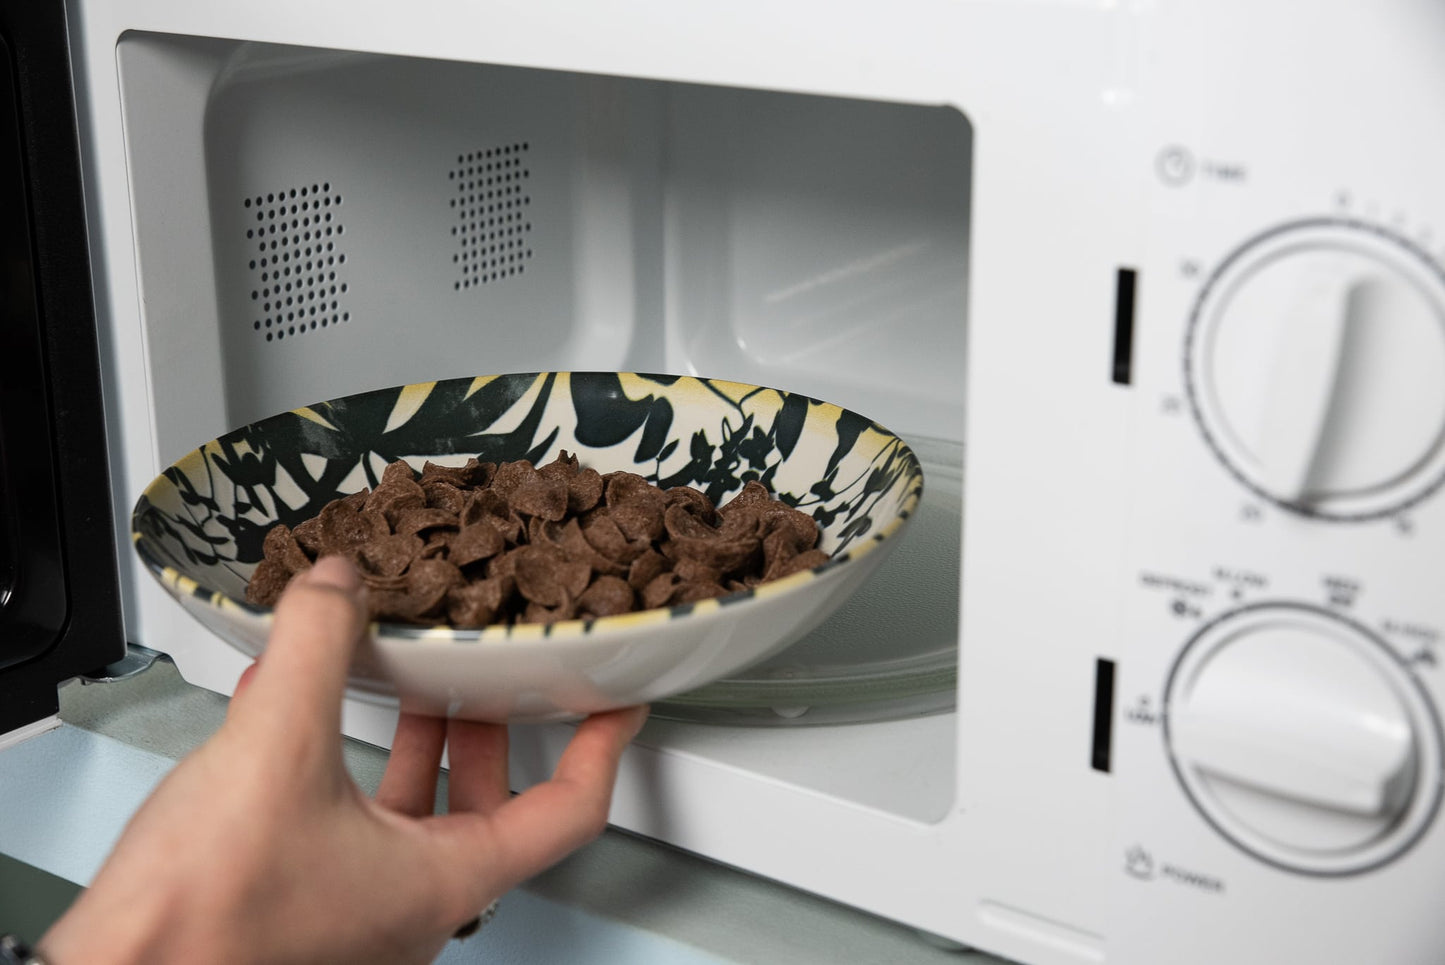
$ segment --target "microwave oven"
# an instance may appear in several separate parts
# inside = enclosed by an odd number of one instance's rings
[[[159,470],[208,438],[274,412],[369,388],[495,372],[582,369],[702,374],[798,391],[855,409],[903,435],[924,461],[925,501],[899,550],[851,608],[769,665],[662,705],[624,761],[611,818],[616,826],[1029,965],[1311,961],[1435,963],[1445,951],[1441,719],[1445,498],[1445,7],[1423,0],[1254,0],[909,0],[896,4],[424,1],[411,4],[66,0],[66,14],[126,637],[172,657],[190,682],[227,692],[245,661],[183,614],[124,550],[128,509]],[[516,728],[514,780],[539,779],[568,735],[561,726]],[[385,744],[388,711],[349,702],[346,731]]]

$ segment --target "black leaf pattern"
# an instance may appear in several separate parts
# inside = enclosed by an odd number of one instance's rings
[[[644,430],[634,455],[634,462],[642,463],[665,457],[658,456],[668,443],[668,436],[671,431],[673,420],[673,409],[671,403],[665,398],[656,398],[652,402],[645,424]]]
[[[577,422],[575,432],[576,439],[584,445],[597,448],[619,445],[650,420],[654,409],[654,397],[650,395],[636,401],[628,398],[617,375],[612,373],[573,373],[570,379],[573,404]],[[644,454],[638,461],[648,460],[652,456]]]
[[[757,480],[787,504],[810,513],[833,537],[835,558],[917,501],[923,480],[916,460],[904,444],[866,418],[842,409],[829,426],[821,416],[827,410],[805,397],[729,383],[667,375],[620,376],[615,373],[521,373],[486,380],[456,379],[416,388],[398,387],[325,402],[239,428],[166,470],[136,505],[133,521],[143,555],[181,571],[221,567],[242,578],[260,557],[265,531],[277,520],[293,526],[318,512],[358,470],[374,485],[376,467],[396,459],[466,455],[497,462],[526,458],[539,463],[554,456],[557,446],[612,453],[610,463],[623,462],[659,486],[693,485],[720,503],[749,480]],[[780,472],[807,432],[831,434],[834,446],[825,466],[798,492],[778,491]],[[576,424],[564,427],[548,421],[549,404],[559,392],[568,393]],[[386,430],[403,395],[417,407],[410,417]],[[699,409],[716,413],[709,421],[695,416]],[[615,450],[630,445],[630,460]],[[514,428],[495,430],[504,420]]]
[[[836,424],[837,445],[827,464],[825,472],[830,475],[835,471],[841,461],[854,447],[863,431],[875,425],[869,420],[846,409],[840,411]]]
[[[804,396],[790,394],[785,398],[774,422],[773,433],[777,449],[785,459],[790,457],[802,434],[806,422],[810,401]]]

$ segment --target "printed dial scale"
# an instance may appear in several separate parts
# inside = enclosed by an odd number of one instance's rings
[[[1326,521],[1379,519],[1429,496],[1445,477],[1445,272],[1412,242],[1382,228],[1353,220],[1322,218],[1286,224],[1259,235],[1230,255],[1205,285],[1189,322],[1184,373],[1194,414],[1212,449],[1235,476],[1255,493],[1296,514]],[[1430,824],[1440,807],[1443,742],[1435,707],[1409,668],[1389,646],[1364,627],[1321,608],[1280,601],[1239,608],[1212,621],[1190,640],[1170,672],[1165,695],[1165,741],[1172,765],[1188,797],[1219,833],[1258,859],[1296,873],[1330,876],[1360,873],[1400,857]]]
[[[1374,518],[1394,512],[1428,495],[1445,477],[1445,272],[1406,238],[1363,222],[1324,218],[1288,224],[1264,233],[1235,251],[1209,280],[1191,317],[1186,347],[1186,382],[1195,416],[1215,453],[1247,487],[1277,504],[1307,515],[1341,520]]]
[[[1210,623],[1190,641],[1172,670],[1165,692],[1165,739],[1175,772],[1194,805],[1223,835],[1254,856],[1287,870],[1316,875],[1354,874],[1376,867],[1404,853],[1433,820],[1440,806],[1442,738],[1434,707],[1407,667],[1391,649],[1364,628],[1327,611],[1303,605],[1268,603],[1238,609]]]

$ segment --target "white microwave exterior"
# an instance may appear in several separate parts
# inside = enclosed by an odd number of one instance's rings
[[[183,348],[145,344],[115,44],[128,30],[167,33],[957,107],[973,126],[968,319],[967,413],[954,438],[968,441],[958,713],[940,719],[954,748],[952,804],[937,821],[914,820],[772,777],[764,750],[752,768],[689,752],[680,728],[655,727],[627,757],[612,818],[619,825],[955,940],[1038,965],[1100,961],[1416,961],[1445,942],[1420,897],[1439,893],[1443,853],[1438,831],[1392,871],[1327,889],[1259,866],[1218,840],[1182,803],[1155,734],[1115,714],[1117,749],[1112,776],[1088,768],[1095,659],[1119,660],[1121,700],[1156,691],[1188,633],[1140,583],[1141,571],[1198,572],[1247,554],[1276,577],[1270,592],[1317,597],[1315,553],[1367,578],[1388,611],[1440,625],[1419,574],[1439,570],[1442,540],[1418,539],[1405,557],[1382,527],[1340,535],[1266,512],[1272,542],[1230,529],[1244,497],[1177,410],[1183,325],[1199,282],[1179,267],[1191,259],[1209,267],[1257,229],[1326,209],[1346,187],[1375,201],[1379,217],[1445,218],[1445,198],[1405,158],[1383,168],[1375,143],[1403,144],[1393,117],[1409,118],[1412,144],[1439,160],[1445,112],[1429,108],[1444,85],[1417,48],[1441,42],[1439,11],[1424,3],[1314,5],[1305,38],[1289,3],[927,2],[876,5],[463,3],[192,4],[181,0],[114,0],[73,4],[77,73],[107,373],[119,516],[167,461],[155,443],[155,414],[173,401],[152,396],[151,365]],[[203,633],[123,555],[131,638],[174,654],[190,680],[229,691],[243,661]],[[1406,48],[1398,59],[1331,82],[1315,116],[1288,115],[1299,128],[1281,139],[1275,108],[1297,109],[1299,98],[1221,117],[1210,104],[1250,105],[1253,88],[1276,90],[1298,73],[1313,77],[1375,17],[1391,22]],[[1115,270],[1135,266],[1144,280],[1132,388],[1109,384]],[[829,770],[891,754],[910,734],[936,740],[939,722],[843,727],[827,738]],[[1136,882],[1125,873],[1125,852],[1140,843],[1167,855],[1177,842],[1178,862],[1229,884],[1222,895]],[[1200,178],[1184,188],[1160,182],[1154,161],[1171,144],[1250,170],[1245,186]],[[1380,102],[1379,131],[1314,166],[1310,145],[1335,144],[1328,103]],[[558,750],[565,728],[522,734],[518,753],[530,779]],[[346,720],[352,734],[385,743],[387,716],[353,705]],[[1207,60],[1237,48],[1241,60],[1231,82]],[[1417,531],[1444,523],[1438,503],[1414,511]],[[1277,913],[1263,926],[1252,915],[1262,902]]]
[[[1156,177],[1149,186],[1145,301],[1135,349],[1136,380],[1128,430],[1129,541],[1118,580],[1124,592],[1114,738],[1113,849],[1107,858],[1116,882],[1108,958],[1131,962],[1215,960],[1430,963],[1445,955],[1445,929],[1432,907],[1445,884],[1445,842],[1439,814],[1441,677],[1435,657],[1444,615],[1437,586],[1445,559],[1438,471],[1420,472],[1424,496],[1400,496],[1390,508],[1355,519],[1324,519],[1285,508],[1235,473],[1204,439],[1191,405],[1185,348],[1207,291],[1272,237],[1303,252],[1320,231],[1359,250],[1390,251],[1381,261],[1405,272],[1422,268],[1436,325],[1445,323],[1441,268],[1445,263],[1445,182],[1427,173],[1444,159],[1445,8],[1428,3],[1331,3],[1304,10],[1289,4],[1183,8],[1156,24],[1158,48],[1175,60],[1147,113],[1158,161],[1187,145],[1193,157],[1193,181]],[[1421,701],[1417,738],[1421,810],[1430,824],[1416,836],[1401,835],[1376,865],[1333,874],[1320,846],[1318,862],[1274,855],[1272,843],[1253,854],[1225,838],[1218,812],[1207,817],[1183,792],[1161,733],[1160,709],[1173,713],[1166,688],[1188,642],[1255,610],[1351,626],[1380,643],[1360,649],[1382,659],[1404,699]],[[1147,852],[1155,874],[1129,874],[1131,858]],[[1160,575],[1188,591],[1160,589]],[[1378,393],[1394,371],[1365,388]]]

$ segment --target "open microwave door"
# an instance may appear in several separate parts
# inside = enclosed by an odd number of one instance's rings
[[[124,657],[94,307],[92,299],[73,100],[63,7],[59,2],[7,5],[0,9],[0,313],[0,735],[56,714],[58,684]]]

